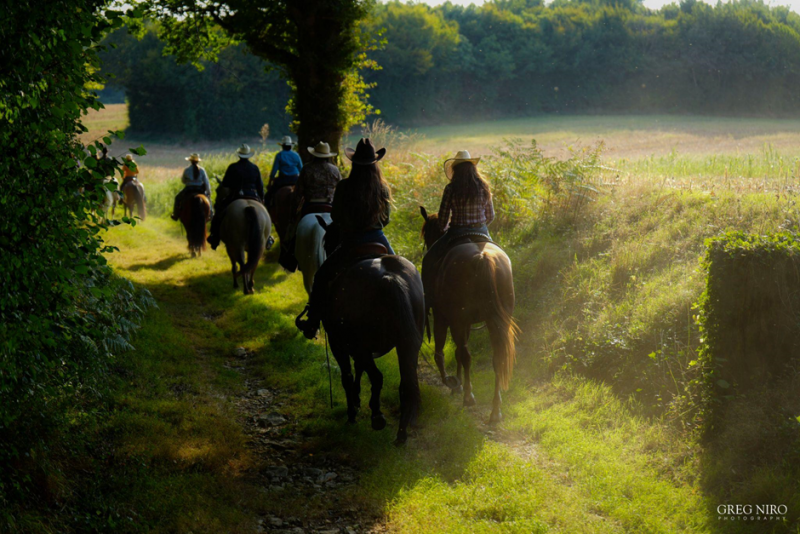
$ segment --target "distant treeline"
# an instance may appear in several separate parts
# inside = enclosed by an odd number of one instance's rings
[[[407,126],[544,113],[603,112],[655,112],[785,116],[800,114],[798,87],[800,80],[800,16],[784,7],[770,7],[759,1],[743,0],[712,6],[693,0],[687,0],[653,11],[632,0],[557,0],[545,6],[541,0],[495,0],[480,7],[447,4],[437,7],[396,2],[378,4],[365,26],[385,44],[370,54],[382,68],[364,73],[368,81],[377,83],[370,97],[387,122]],[[113,72],[125,65],[119,78],[129,97],[132,129],[214,137],[256,131],[265,121],[282,131],[290,118],[283,113],[289,89],[274,71],[265,74],[259,60],[235,48],[227,49],[218,63],[199,73],[190,66],[176,66],[173,59],[159,56],[162,47],[152,29],[141,43],[119,33],[111,38],[123,46],[107,55]]]

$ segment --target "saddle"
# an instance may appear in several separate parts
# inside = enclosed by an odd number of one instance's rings
[[[356,264],[364,260],[374,259],[388,255],[388,250],[385,245],[377,242],[365,243],[348,247],[343,253],[337,263],[327,286],[326,290],[329,291],[339,277]]]

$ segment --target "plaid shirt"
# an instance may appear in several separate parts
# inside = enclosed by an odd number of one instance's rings
[[[469,226],[485,224],[489,224],[494,218],[494,210],[491,196],[486,197],[483,193],[478,197],[469,199],[465,202],[457,205],[453,197],[451,184],[448,184],[445,188],[438,213],[440,226],[443,231],[447,229],[449,223],[452,227]]]
[[[324,200],[328,203],[332,202],[337,183],[342,179],[338,168],[329,162],[315,161],[302,168],[295,190],[298,197],[302,196],[306,202],[313,200]]]

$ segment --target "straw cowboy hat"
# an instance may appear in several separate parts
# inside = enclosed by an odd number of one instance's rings
[[[254,155],[254,151],[246,144],[242,144],[236,152],[239,157],[246,159],[251,157]]]
[[[373,144],[369,138],[362,138],[359,142],[355,150],[351,148],[345,148],[345,154],[349,160],[350,159],[353,164],[366,165],[374,164],[384,157],[386,153],[386,148],[382,148],[376,151]]]
[[[126,154],[125,159],[125,161],[134,161],[133,156],[132,154]]]
[[[185,160],[191,162],[198,162],[202,161],[198,153],[193,153],[189,155],[191,156],[186,157]]]
[[[444,167],[445,173],[448,179],[452,180],[453,171],[453,167],[461,163],[470,162],[477,166],[481,158],[480,157],[472,158],[467,150],[462,150],[458,151],[455,157],[447,160],[444,163]]]
[[[312,155],[318,158],[328,158],[332,157],[337,156],[337,153],[330,152],[330,147],[328,143],[323,142],[319,142],[315,147],[307,147],[308,152]]]
[[[291,137],[287,135],[282,138],[281,142],[277,143],[280,145],[283,146],[294,146],[295,143],[293,142]]]

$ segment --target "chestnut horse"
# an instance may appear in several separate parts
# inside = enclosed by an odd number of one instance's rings
[[[462,366],[464,371],[463,392],[463,404],[468,407],[475,404],[470,377],[471,356],[467,346],[472,324],[486,322],[493,351],[493,366],[495,373],[495,390],[489,423],[493,424],[502,420],[500,389],[507,390],[516,357],[515,341],[519,330],[512,317],[515,301],[511,262],[503,250],[492,242],[476,243],[468,242],[451,247],[442,259],[435,282],[433,315],[434,321],[435,360],[443,382],[455,391],[461,382]],[[425,208],[421,206],[421,212],[425,222],[421,230],[427,249],[442,236],[437,214],[428,215]],[[443,351],[449,328],[456,346],[457,380],[446,374]]]
[[[384,378],[373,360],[396,348],[401,379],[399,388],[401,412],[396,444],[406,443],[408,426],[415,426],[421,401],[417,371],[419,351],[423,340],[424,316],[424,302],[422,282],[416,267],[405,258],[393,254],[363,259],[352,263],[335,278],[328,291],[328,305],[321,319],[329,338],[331,350],[341,370],[341,378],[347,401],[348,422],[354,423],[360,404],[360,385],[362,374],[366,371],[371,383],[371,395],[369,403],[372,412],[371,419],[373,429],[380,430],[385,427],[386,421],[380,409],[380,395]],[[328,226],[323,217],[317,215],[318,223],[326,229],[325,248],[329,257],[339,242],[335,225]],[[350,364],[351,356],[355,366],[355,379]]]
[[[193,257],[200,256],[202,252],[206,248],[207,228],[206,224],[210,214],[210,204],[208,199],[202,192],[194,195],[189,199],[185,200],[181,208],[180,219],[186,231],[188,247]]]

